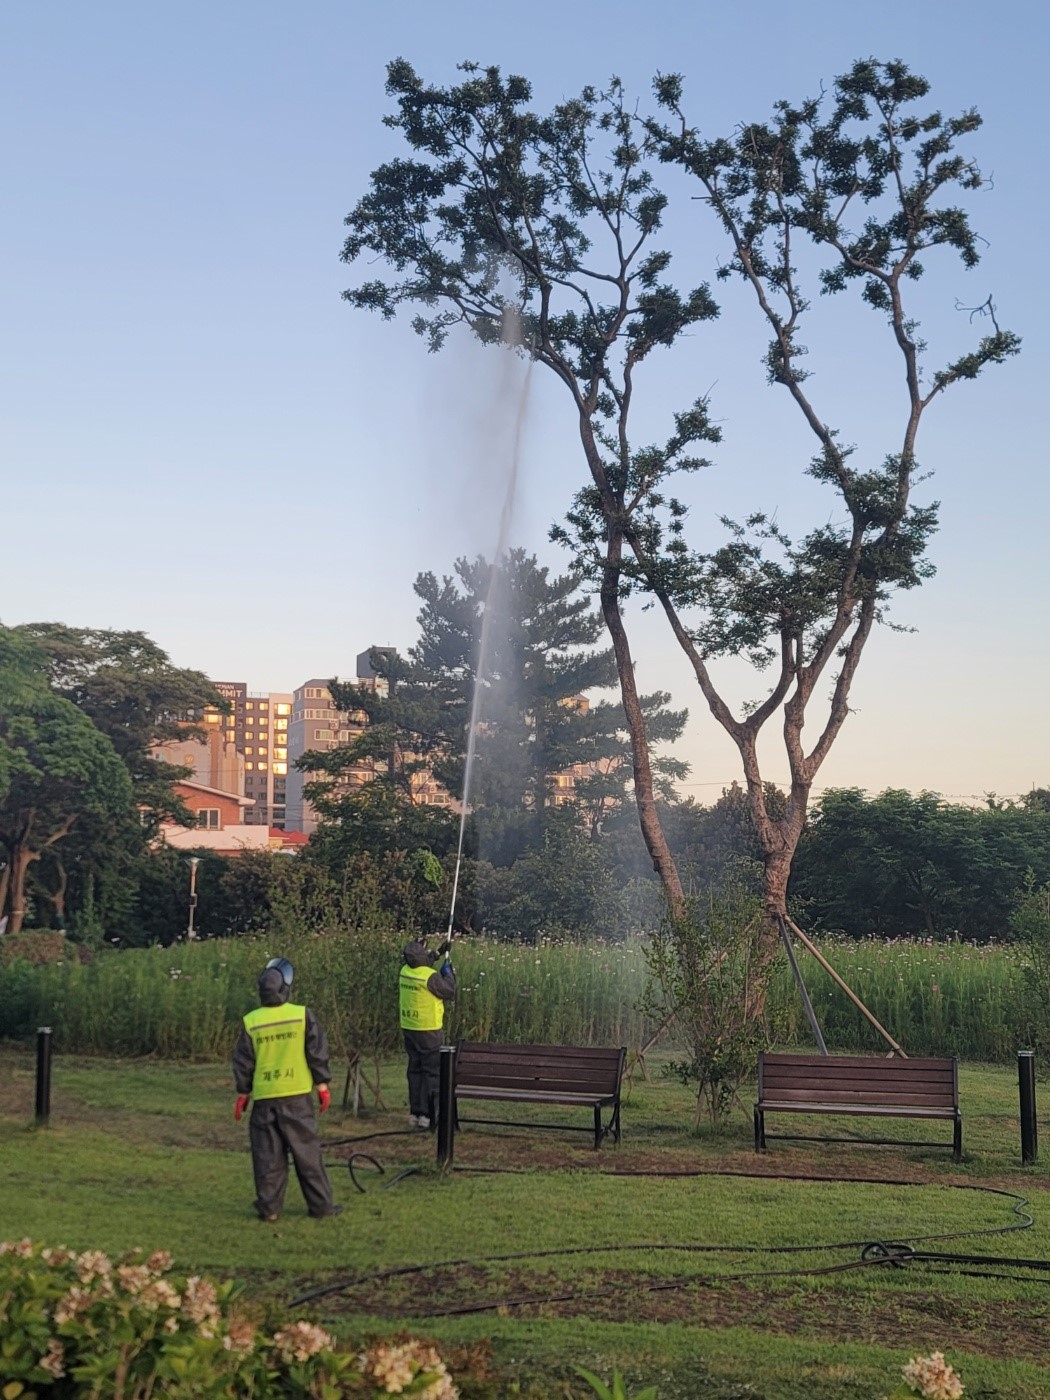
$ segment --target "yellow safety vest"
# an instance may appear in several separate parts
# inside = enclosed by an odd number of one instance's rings
[[[307,1064],[305,1048],[306,1006],[287,1004],[279,1007],[260,1007],[244,1015],[243,1022],[256,1054],[251,1095],[257,1100],[311,1093],[314,1079]]]
[[[429,1031],[441,1029],[443,1025],[444,1005],[443,1000],[429,991],[426,984],[434,972],[434,968],[428,965],[413,967],[406,965],[401,968],[399,979],[399,1003],[401,1028],[406,1030]]]

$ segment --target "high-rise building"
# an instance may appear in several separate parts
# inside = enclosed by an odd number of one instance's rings
[[[328,679],[313,678],[304,682],[293,694],[291,720],[288,731],[287,813],[289,829],[312,833],[319,823],[316,812],[304,793],[306,785],[317,780],[319,775],[300,772],[295,766],[295,761],[308,751],[328,751],[346,744],[358,736],[368,723],[363,711],[339,712],[332,701]],[[375,765],[369,761],[356,765],[339,777],[338,784],[347,788],[360,786],[374,777]],[[377,683],[375,677],[359,676],[357,684],[373,689]]]
[[[215,688],[229,704],[229,712],[224,715],[213,709],[205,713],[205,724],[222,732],[227,743],[232,743],[244,761],[244,796],[252,800],[252,806],[246,809],[244,820],[249,825],[259,824],[284,829],[287,823],[288,734],[292,711],[292,694],[282,692],[249,692],[244,683],[216,682]]]

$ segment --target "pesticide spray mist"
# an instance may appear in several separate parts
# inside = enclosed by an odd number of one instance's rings
[[[491,669],[494,622],[498,612],[497,596],[503,577],[500,567],[507,554],[517,490],[523,431],[527,412],[533,364],[531,356],[523,380],[512,374],[514,363],[509,363],[500,398],[506,400],[514,416],[505,490],[500,513],[496,545],[491,557],[492,565],[488,591],[484,604],[471,707],[456,860],[447,934],[448,942],[452,939],[465,832],[476,752],[478,728],[482,718],[485,694],[491,683],[487,673]],[[516,310],[509,308],[503,312],[502,339],[507,346],[519,347],[523,344],[520,318]]]

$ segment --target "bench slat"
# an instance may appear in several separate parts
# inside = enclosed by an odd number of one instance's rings
[[[820,1056],[812,1054],[793,1054],[777,1052],[763,1052],[763,1061],[767,1066],[784,1065],[794,1065],[804,1067],[818,1063],[837,1066],[869,1068],[876,1066],[884,1066],[888,1068],[905,1068],[905,1073],[920,1069],[939,1069],[954,1062],[949,1058],[911,1058],[838,1055]]]
[[[762,1097],[759,1101],[760,1106],[774,1102],[786,1102],[803,1103],[814,1101],[840,1104],[845,1111],[853,1106],[873,1103],[900,1104],[905,1106],[939,1108],[954,1106],[954,1098],[950,1095],[934,1097],[923,1094],[911,1094],[895,1091],[879,1093],[857,1092],[853,1093],[841,1091],[835,1086],[826,1085],[805,1091],[765,1088]]]
[[[457,1090],[457,1096],[465,1098],[487,1099],[542,1103],[562,1103],[574,1105],[606,1106],[614,1102],[615,1096],[611,1094],[600,1094],[594,1095],[549,1091],[537,1094],[524,1089],[520,1090],[487,1086],[474,1088],[468,1087]]]
[[[902,1105],[859,1105],[846,1107],[836,1103],[792,1103],[775,1101],[759,1103],[759,1108],[768,1111],[829,1114],[846,1114],[850,1116],[878,1116],[951,1119],[962,1116],[958,1110],[947,1108],[933,1110]]]

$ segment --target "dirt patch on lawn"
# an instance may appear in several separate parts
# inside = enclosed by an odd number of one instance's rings
[[[933,1336],[939,1349],[966,1352],[1001,1360],[1014,1359],[1050,1366],[1050,1302],[946,1299],[924,1290],[836,1290],[832,1287],[762,1281],[670,1279],[622,1270],[589,1269],[585,1278],[568,1279],[534,1271],[503,1269],[498,1275],[491,1269],[470,1265],[459,1268],[428,1271],[426,1275],[375,1281],[327,1297],[317,1304],[329,1316],[378,1313],[397,1322],[492,1309],[498,1316],[560,1318],[585,1317],[591,1321],[635,1323],[676,1323],[709,1331],[746,1325],[773,1334],[823,1341],[884,1345],[889,1337],[900,1349],[929,1350]],[[434,1312],[425,1312],[426,1303],[434,1303]]]

